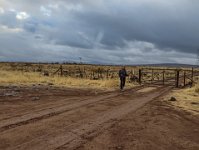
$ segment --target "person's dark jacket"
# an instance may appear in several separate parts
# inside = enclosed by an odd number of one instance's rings
[[[128,76],[126,71],[127,70],[123,69],[119,71],[119,77],[122,78],[126,78],[124,77]]]

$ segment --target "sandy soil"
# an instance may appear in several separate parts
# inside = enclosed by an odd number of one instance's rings
[[[162,100],[162,96],[168,93],[172,87],[163,87],[159,86],[153,87],[137,87],[133,89],[129,89],[122,92],[118,90],[114,91],[99,91],[87,89],[68,89],[42,86],[22,87],[11,87],[0,87],[0,149],[33,149],[37,150],[42,149],[92,149],[134,149],[138,150],[145,149],[199,149],[199,131],[198,127],[199,123],[199,118],[181,110],[176,110],[167,103]]]

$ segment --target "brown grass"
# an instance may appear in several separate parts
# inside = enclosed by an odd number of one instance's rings
[[[172,96],[176,98],[177,101],[171,102],[171,104],[175,107],[179,107],[196,115],[199,115],[199,81],[198,83],[193,86],[195,87],[183,89],[178,90],[174,90],[172,93],[167,96],[166,96],[165,100],[169,100]]]
[[[55,86],[75,87],[80,88],[91,88],[110,89],[114,89],[119,87],[119,79],[113,79],[95,80],[85,79],[68,77],[52,76],[48,77],[44,76],[39,73],[33,72],[11,71],[10,71],[0,70],[0,84],[3,85],[25,85],[40,84],[49,85],[47,84],[52,84]],[[127,83],[126,87],[131,87],[135,86],[135,85],[131,83]]]
[[[195,86],[193,90],[195,91],[193,92],[199,93],[199,81]]]

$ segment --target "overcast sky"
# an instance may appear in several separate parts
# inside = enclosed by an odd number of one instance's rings
[[[0,61],[34,61],[38,62],[45,61],[78,61],[81,56],[83,62],[92,63],[125,64],[168,63],[179,63],[196,64],[197,50],[199,47],[199,0],[0,0]]]

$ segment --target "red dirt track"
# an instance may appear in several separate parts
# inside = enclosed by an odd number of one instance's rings
[[[150,149],[199,149],[199,128],[198,130],[199,121],[198,117],[179,110],[175,110],[166,103],[161,101],[161,97],[168,93],[173,87],[164,86],[157,86],[151,90],[144,92],[140,91],[144,86],[126,90],[122,92],[118,90],[114,91],[99,91],[84,89],[71,89],[51,87],[41,86],[34,86],[30,87],[0,87],[0,149],[4,150],[9,149],[33,150],[54,149],[94,149],[98,150],[105,149]]]

